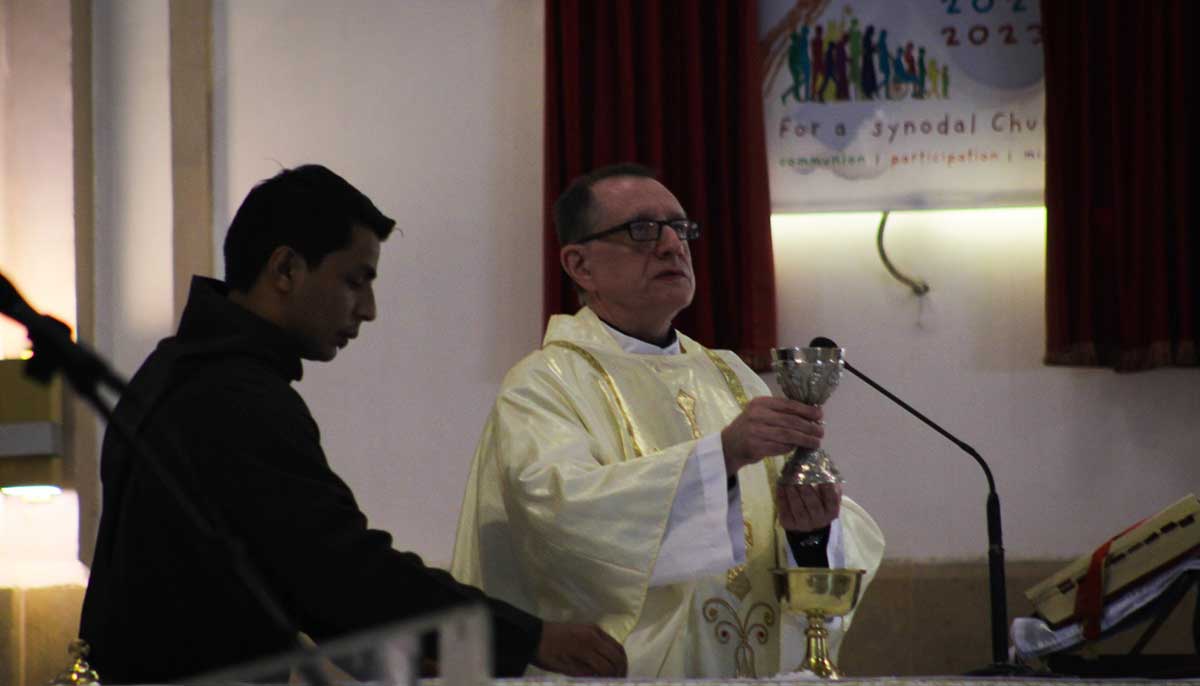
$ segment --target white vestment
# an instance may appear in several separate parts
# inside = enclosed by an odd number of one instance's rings
[[[803,656],[803,634],[781,617],[773,569],[788,565],[787,542],[776,516],[773,487],[784,458],[772,458],[740,470],[732,499],[727,492],[718,436],[750,398],[770,394],[762,380],[730,352],[708,350],[679,333],[679,354],[653,355],[626,352],[611,331],[586,307],[576,315],[552,317],[542,348],[524,359],[508,373],[477,448],[459,522],[452,571],[457,578],[549,621],[595,622],[624,645],[633,677],[765,676],[793,669]],[[831,565],[867,569],[864,591],[883,556],[883,535],[869,515],[849,498],[843,498],[840,518],[833,527],[829,555]],[[835,652],[850,617],[831,628],[831,645]]]

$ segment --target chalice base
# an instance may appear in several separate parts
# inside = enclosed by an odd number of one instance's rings
[[[801,449],[797,448],[785,464],[778,480],[779,485],[799,486],[838,483],[845,483],[836,466],[824,450]]]
[[[841,568],[787,568],[773,570],[777,580],[781,605],[788,614],[807,617],[805,660],[796,668],[824,679],[840,679],[842,674],[835,665],[829,650],[827,618],[848,615],[857,604],[866,570]]]
[[[804,661],[797,667],[798,671],[808,671],[823,679],[834,680],[840,679],[843,675],[838,669],[829,655],[828,644],[828,633],[825,614],[819,611],[807,611],[808,627],[805,632],[806,638],[806,655]]]

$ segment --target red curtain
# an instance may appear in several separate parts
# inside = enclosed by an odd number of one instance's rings
[[[690,217],[702,223],[703,237],[692,246],[697,282],[696,300],[675,322],[680,329],[708,346],[733,349],[756,368],[765,368],[776,336],[776,312],[761,87],[762,64],[757,39],[757,2],[741,0],[674,2],[659,0],[546,0],[544,287],[544,316],[575,311],[579,304],[559,262],[559,249],[552,221],[552,204],[573,178],[606,164],[636,161],[659,171],[662,182],[677,196]]]
[[[1126,372],[1168,365],[1196,365],[1197,320],[1200,316],[1200,241],[1196,233],[1197,161],[1197,59],[1186,41],[1195,40],[1197,2],[1193,0],[1045,0],[1041,3],[1045,41],[1047,169],[1047,364],[1105,366]]]

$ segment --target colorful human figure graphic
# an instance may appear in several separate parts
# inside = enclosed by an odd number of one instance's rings
[[[842,38],[835,44],[834,54],[835,62],[834,76],[835,84],[835,96],[838,101],[850,100],[850,89],[848,47],[849,35],[843,34]]]
[[[838,17],[821,22],[792,23],[778,36],[774,70],[782,70],[784,55],[792,80],[780,94],[781,104],[808,102],[822,103],[881,99],[895,100],[910,97],[916,99],[949,99],[950,77],[948,60],[934,58],[938,51],[912,41],[895,40],[901,47],[889,47],[889,32],[875,24],[860,25],[860,21],[847,6]],[[784,48],[783,37],[789,41]]]
[[[808,99],[810,91],[811,67],[808,52],[808,43],[809,25],[804,25],[798,34],[794,31],[790,37],[790,43],[788,51],[788,64],[792,79],[792,86],[783,93],[781,100],[784,104],[789,94],[798,102]]]
[[[839,41],[845,31],[846,27],[844,19],[835,20],[831,18],[826,24],[825,36],[827,43],[833,43]]]
[[[874,99],[878,87],[875,66],[877,48],[874,42],[874,33],[875,29],[873,25],[869,25],[862,36],[863,50],[860,72],[861,70],[860,93],[864,99]]]
[[[814,31],[814,35],[810,43],[812,69],[810,83],[810,100],[814,99],[820,101],[822,100],[818,88],[818,84],[825,71],[823,30],[821,26],[817,25]]]
[[[824,57],[824,70],[817,94],[817,101],[824,102],[829,93],[829,87],[834,80],[837,69],[837,50],[838,42],[828,41]],[[836,96],[836,86],[834,92]]]
[[[877,47],[880,77],[880,82],[885,98],[890,99],[892,94],[890,94],[891,56],[887,43],[887,39],[888,33],[886,29],[880,31]]]
[[[848,32],[848,38],[847,53],[849,73],[849,82],[853,89],[855,98],[862,98],[860,87],[861,81],[862,35],[857,18],[852,18]]]
[[[927,68],[925,60],[925,55],[926,49],[922,45],[919,49],[917,61],[917,67],[916,90],[914,97],[922,99],[925,98],[927,74]]]
[[[904,57],[903,48],[897,47],[892,61],[893,79],[893,85],[901,84],[908,80],[908,76],[905,69],[903,57]]]
[[[892,66],[893,72],[891,90],[894,97],[903,98],[906,92],[905,87],[908,84],[912,84],[915,80],[915,75],[907,70],[905,63],[905,54],[903,48],[897,47],[892,62]]]

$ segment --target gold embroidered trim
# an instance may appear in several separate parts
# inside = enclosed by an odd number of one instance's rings
[[[752,586],[746,571],[748,563],[742,563],[727,571],[726,589],[741,600],[751,592]],[[743,523],[745,532],[746,550],[747,560],[750,556],[753,540],[751,522],[745,517],[743,509]]]
[[[744,599],[752,589],[746,569],[748,564],[744,563],[727,570],[727,578],[726,589],[740,600]],[[754,539],[751,522],[743,516],[743,520],[747,558],[749,558]]]
[[[701,347],[721,374],[728,388],[740,406],[744,409],[749,402],[744,386],[736,374],[720,355],[714,351]],[[747,564],[743,563],[727,571],[726,589],[741,600],[750,592],[751,587],[748,577],[745,572]],[[750,523],[743,514],[747,557],[749,557],[753,542],[753,537]]]
[[[678,405],[685,416],[691,429],[693,439],[699,439],[703,437],[696,418],[695,409],[696,399],[683,389],[680,389],[677,394],[676,399]]]
[[[734,396],[740,407],[745,408],[749,401],[743,385],[739,378],[720,355],[709,349],[703,348],[704,351],[722,375],[729,389]]]
[[[737,678],[757,678],[755,663],[755,655],[752,641],[756,641],[759,645],[766,645],[769,635],[769,628],[775,625],[775,612],[771,606],[763,602],[756,603],[749,608],[744,617],[740,616],[735,608],[724,599],[712,598],[702,604],[702,613],[707,623],[714,624],[714,632],[719,643],[728,644],[735,636],[738,640],[734,653]],[[763,610],[761,622],[752,622],[755,612]],[[719,619],[722,608],[728,612],[732,619]]]
[[[561,347],[574,352],[581,356],[596,372],[600,374],[612,394],[625,425],[628,434],[630,438],[635,456],[642,457],[644,454],[635,434],[632,421],[626,409],[614,380],[597,359],[590,352],[575,344],[565,341],[555,340],[545,344],[548,346],[552,345]]]
[[[752,585],[746,572],[747,563],[743,563],[728,570],[727,575],[726,590],[742,601],[753,589]],[[749,524],[749,522],[744,522],[744,524]]]

